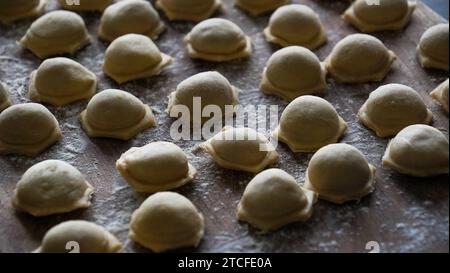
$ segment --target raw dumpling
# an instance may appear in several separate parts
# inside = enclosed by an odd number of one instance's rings
[[[62,106],[79,100],[92,98],[91,97],[95,94],[97,85],[97,76],[80,64],[70,59],[60,57],[45,60],[39,67],[39,68],[32,73],[29,88],[29,92],[30,98],[34,101],[47,103],[58,106]]]
[[[1,82],[0,83],[0,113],[5,109],[11,106],[11,102],[9,98],[9,91],[6,85]]]
[[[0,113],[0,154],[18,154],[31,156],[35,156],[62,138],[58,122],[51,112],[42,105],[34,103],[26,103],[12,106]]]
[[[34,216],[45,216],[54,214],[70,212],[77,209],[91,207],[90,199],[94,189],[77,169],[65,162],[57,160],[48,160],[39,163],[28,169],[17,184],[12,201],[13,206],[17,209],[29,213]]]
[[[80,120],[83,128],[90,137],[103,137],[114,138],[124,140],[129,140],[142,131],[155,125],[156,122],[150,107],[128,92],[114,89],[108,89],[97,94],[91,99],[86,108],[80,115]]]
[[[238,93],[237,89],[233,86],[230,83],[224,76],[217,72],[210,71],[197,74],[185,80],[178,85],[176,90],[170,94],[167,112],[169,113],[175,105],[183,105],[189,108],[191,115],[191,122],[194,122],[193,117],[194,110],[193,103],[194,98],[201,98],[201,103],[202,109],[199,111],[203,111],[203,108],[209,105],[218,105],[224,114],[226,105],[235,105],[239,104]],[[202,118],[202,122],[206,122],[210,118]]]
[[[369,164],[364,156],[359,150],[352,146],[347,144],[331,144],[320,149],[311,159],[306,174],[305,188],[313,191],[319,194],[319,198],[335,203],[340,204],[354,200],[358,201],[373,191],[375,183],[375,167]]]
[[[248,13],[253,16],[257,16],[268,12],[276,9],[281,6],[286,4],[289,3],[289,0],[235,0],[235,5]]]
[[[42,253],[113,253],[118,252],[122,249],[122,245],[117,238],[102,227],[94,223],[81,220],[76,220],[72,221],[67,221],[57,225],[50,229],[44,236],[41,246],[33,252]]]
[[[315,54],[306,48],[298,46],[290,46],[282,49],[274,53],[270,58],[263,73],[263,77],[260,86],[261,89],[264,93],[276,95],[286,100],[291,101],[302,95],[317,93],[323,93],[326,89],[326,71]]]
[[[419,60],[421,64],[424,68],[432,68],[444,70],[449,71],[449,23],[446,24],[440,24],[430,27],[422,36],[420,40],[419,44],[417,48]]]
[[[202,238],[204,233],[204,220],[202,215],[192,203],[192,202],[180,194],[172,192],[161,192],[152,195],[144,201],[140,207],[134,212],[131,219],[129,235],[130,239],[155,252],[162,252],[175,249],[189,247],[196,247]]]
[[[99,37],[104,40],[110,42],[123,35],[131,33],[141,34],[149,37],[152,39],[156,39],[165,28],[165,26],[160,19],[159,15],[150,3],[150,2],[139,0],[128,0],[118,2],[106,8],[101,18],[101,21],[99,29]]]
[[[59,0],[60,5],[64,8],[69,10],[78,11],[103,11],[106,7],[114,2],[114,0],[80,0],[78,4],[71,4],[66,0]]]
[[[176,20],[181,20],[199,22],[204,20],[210,17],[215,13],[222,8],[222,0],[156,0],[156,6],[163,11],[168,18],[173,21]]]
[[[0,0],[0,23],[9,24],[19,20],[31,17],[35,17],[39,16],[45,12],[46,2],[48,0]]]
[[[410,87],[399,84],[389,84],[380,87],[371,93],[368,99],[359,111],[358,116],[363,124],[374,131],[380,137],[387,137],[394,136],[405,127],[414,124],[430,124],[433,118],[433,114],[427,107],[418,93]]]
[[[189,56],[194,59],[201,59],[216,62],[224,62],[247,57],[252,54],[252,43],[250,38],[235,24],[229,20],[218,18],[214,18],[203,21],[195,26],[185,38]]]
[[[297,152],[312,152],[316,151],[322,147],[336,142],[340,139],[347,129],[347,124],[339,115],[331,104],[322,98],[311,96],[301,96],[289,104],[282,114],[279,125],[274,133],[274,136],[289,146],[292,151]]]
[[[279,160],[279,156],[274,147],[265,136],[249,128],[236,128],[225,126],[222,131],[207,141],[201,144],[200,147],[212,156],[217,164],[224,168],[235,170],[245,171],[254,173],[258,173],[267,167],[272,165]]]
[[[197,172],[195,168],[189,163],[186,155],[181,148],[174,144],[169,142],[154,142],[140,148],[132,148],[123,154],[116,163],[116,167],[128,183],[138,192],[146,192],[151,193],[161,191],[169,190],[180,187],[194,179]]]
[[[390,70],[393,63],[396,59],[396,55],[391,51],[387,49],[381,41],[374,37],[366,34],[352,34],[340,41],[334,48],[330,55],[325,61],[326,68],[333,78],[340,82],[347,83],[352,83],[377,82],[383,80]]]
[[[30,27],[23,38],[18,42],[24,47],[29,49],[37,56],[42,59],[44,59],[50,56],[68,53],[69,54],[73,54],[81,48],[90,43],[90,39],[84,21],[80,16],[73,12],[60,10],[56,10],[48,13],[37,19]]]
[[[107,75],[120,84],[133,80],[149,77],[160,74],[164,67],[172,63],[172,58],[169,56],[160,52],[158,48],[151,39],[143,35],[137,34],[126,34],[113,41],[106,50],[104,62],[103,66],[103,70]]]
[[[432,91],[430,95],[438,102],[439,102],[448,114],[449,110],[449,79],[446,80],[446,81],[439,85],[436,89]],[[1,106],[0,109],[1,111]]]
[[[403,174],[420,177],[429,177],[449,173],[449,142],[447,137],[440,131],[428,125],[412,125],[399,132],[395,138],[391,140],[383,157],[383,165]]]
[[[373,32],[387,30],[396,30],[403,29],[409,22],[412,14],[416,7],[416,2],[409,0],[380,0],[378,4],[371,4],[364,0],[356,0],[345,12],[342,16],[344,20],[352,24],[362,32]]]
[[[290,223],[307,220],[311,217],[313,210],[313,206],[317,199],[317,194],[311,191],[302,188],[291,175],[280,169],[270,169],[262,172],[254,177],[247,186],[238,207],[237,216],[239,220],[245,221],[258,228],[264,231],[276,230]]]
[[[264,30],[264,34],[267,41],[273,43],[280,45],[284,47],[295,45],[302,46],[312,50],[324,44],[327,40],[327,35],[318,15],[310,8],[308,6],[304,5],[293,4],[280,7],[273,14],[270,19],[268,27]]]

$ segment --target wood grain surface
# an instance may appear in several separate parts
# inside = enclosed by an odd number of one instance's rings
[[[397,83],[409,85],[419,92],[435,116],[434,126],[448,135],[449,117],[429,96],[429,92],[449,76],[444,72],[422,69],[416,58],[415,48],[421,35],[428,27],[446,21],[420,2],[410,24],[404,31],[382,32],[374,34],[399,56],[384,82],[343,86],[328,78],[328,91],[323,97],[332,103],[349,124],[349,130],[342,142],[351,144],[360,149],[377,169],[377,183],[375,192],[360,203],[350,203],[340,206],[321,201],[316,204],[312,219],[306,223],[296,223],[269,234],[263,234],[243,223],[238,222],[235,217],[236,206],[252,175],[223,169],[217,166],[208,155],[195,149],[199,142],[191,141],[176,141],[188,154],[191,161],[200,171],[195,181],[177,190],[191,200],[205,216],[206,234],[198,248],[181,250],[189,252],[367,252],[366,245],[370,240],[378,242],[382,252],[449,252],[449,191],[448,176],[420,179],[401,175],[381,166],[381,158],[389,140],[377,137],[357,121],[357,112],[372,91],[382,84]],[[86,107],[86,101],[59,108],[49,107],[59,121],[64,136],[63,140],[35,158],[11,155],[0,157],[0,252],[29,252],[36,248],[47,230],[60,222],[71,219],[84,219],[98,223],[116,235],[125,245],[124,252],[147,252],[127,238],[130,215],[148,195],[133,192],[115,169],[114,163],[123,152],[134,146],[142,146],[152,141],[161,140],[170,141],[169,129],[173,120],[166,115],[167,95],[184,79],[201,71],[218,70],[241,90],[240,99],[243,106],[263,104],[279,106],[280,114],[288,103],[275,97],[264,95],[258,89],[261,73],[269,56],[279,48],[265,42],[262,33],[270,15],[252,18],[233,6],[231,0],[225,0],[225,10],[217,16],[233,20],[253,39],[254,53],[250,59],[221,64],[192,60],[187,56],[182,39],[195,24],[183,22],[169,22],[163,17],[169,28],[156,42],[162,51],[174,57],[174,63],[159,76],[118,86],[101,72],[101,65],[107,44],[99,41],[96,34],[101,14],[93,13],[82,14],[93,38],[93,43],[77,53],[73,58],[95,72],[99,78],[99,91],[109,88],[118,88],[131,92],[153,108],[159,124],[127,142],[105,139],[89,139],[80,127],[78,115]],[[25,170],[34,164],[47,159],[62,159],[76,166],[97,189],[91,208],[61,215],[39,218],[15,211],[9,204],[15,185]],[[0,26],[0,80],[10,86],[13,103],[29,102],[27,91],[30,74],[41,62],[28,51],[22,49],[15,43],[25,32],[32,21],[28,20],[8,27]],[[306,0],[296,0],[292,2],[306,4],[318,12],[328,32],[329,42],[315,52],[323,61],[338,41],[357,30],[341,20],[339,16],[347,7],[346,1]],[[281,143],[278,147],[281,158],[276,166],[287,171],[302,183],[311,154],[294,154]],[[51,1],[50,9],[56,9],[57,5]]]

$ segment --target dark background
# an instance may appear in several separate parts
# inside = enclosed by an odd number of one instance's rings
[[[442,16],[447,19],[449,18],[449,1],[447,0],[424,0],[422,1],[431,7]]]

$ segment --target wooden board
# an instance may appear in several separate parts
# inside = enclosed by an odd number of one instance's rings
[[[421,179],[404,176],[382,167],[380,162],[388,141],[377,137],[357,121],[356,113],[371,92],[381,84],[394,83],[406,84],[417,90],[435,115],[434,126],[448,135],[449,117],[427,94],[448,77],[447,73],[422,69],[416,59],[415,48],[422,33],[429,27],[444,20],[420,2],[410,25],[403,31],[377,33],[376,36],[398,55],[398,60],[385,80],[379,84],[342,85],[328,79],[328,93],[323,97],[332,103],[349,124],[349,132],[342,141],[358,147],[378,169],[376,191],[360,203],[351,203],[341,206],[319,201],[310,222],[292,224],[276,232],[264,235],[235,219],[236,205],[252,175],[221,169],[205,153],[194,150],[198,142],[182,141],[175,142],[188,152],[191,161],[200,171],[194,182],[177,190],[192,201],[206,217],[206,235],[198,248],[182,251],[209,252],[366,252],[365,246],[368,241],[378,241],[382,252],[447,252],[449,248],[449,191],[448,176]],[[78,116],[87,104],[83,102],[60,108],[49,107],[61,124],[63,140],[35,158],[19,156],[0,156],[0,252],[27,252],[36,248],[47,230],[60,222],[71,219],[83,219],[93,221],[107,228],[125,243],[125,252],[144,252],[145,250],[127,239],[128,225],[131,214],[147,196],[133,191],[115,170],[114,163],[123,152],[134,146],[142,146],[154,140],[172,141],[168,133],[172,120],[164,112],[167,102],[166,96],[185,78],[201,71],[216,70],[222,73],[242,91],[240,98],[243,105],[278,104],[281,112],[287,103],[272,96],[263,95],[258,89],[261,73],[268,58],[278,48],[265,42],[261,32],[268,22],[269,16],[253,18],[232,6],[232,1],[225,0],[225,11],[218,16],[235,21],[253,39],[255,52],[250,59],[223,64],[214,64],[191,60],[186,54],[182,40],[194,24],[181,22],[175,23],[167,22],[168,29],[157,42],[161,50],[175,58],[175,62],[158,77],[136,81],[119,86],[103,75],[100,68],[107,45],[96,38],[100,14],[82,14],[93,37],[93,43],[72,57],[95,72],[100,80],[99,89],[118,88],[131,92],[154,108],[159,125],[126,142],[104,139],[89,139],[80,128]],[[76,166],[97,189],[91,208],[61,215],[39,218],[16,212],[9,203],[16,183],[27,168],[45,159],[62,159]],[[14,44],[31,24],[28,20],[10,27],[0,26],[0,79],[11,87],[13,103],[28,102],[27,89],[30,74],[41,62],[30,53]],[[355,30],[340,19],[339,15],[346,9],[346,1],[296,0],[292,2],[307,4],[319,13],[327,29],[330,42],[315,52],[323,60],[338,41]],[[311,154],[294,154],[284,145],[278,145],[281,161],[275,166],[287,170],[302,184]]]

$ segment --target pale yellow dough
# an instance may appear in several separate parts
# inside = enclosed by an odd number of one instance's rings
[[[328,144],[335,143],[340,139],[347,129],[347,124],[339,115],[331,104],[322,98],[311,96],[301,96],[289,104],[282,114],[279,125],[273,134],[277,139],[287,144],[293,152],[313,152]]]
[[[58,58],[47,59],[40,65],[38,69],[32,72],[29,87],[29,92],[30,98],[34,101],[48,103],[57,106],[62,106],[76,101],[90,98],[95,94],[97,86],[97,79],[96,75],[77,62],[67,58],[58,57]]]
[[[203,72],[192,76],[182,82],[178,85],[176,90],[169,95],[169,99],[167,111],[169,114],[175,105],[184,105],[190,110],[191,118],[191,124],[193,121],[193,115],[194,111],[193,106],[193,101],[194,97],[201,98],[201,112],[203,108],[209,105],[214,105],[219,106],[223,114],[225,114],[225,109],[226,105],[239,105],[238,91],[224,76],[217,72],[213,71],[209,71],[207,72]],[[202,122],[205,122],[211,118],[202,118]]]
[[[78,5],[72,4],[74,5],[69,5],[66,0],[58,0],[62,8],[74,11],[104,11],[106,7],[115,2],[113,1],[115,0],[80,0]]]
[[[52,113],[46,108],[40,104],[32,103],[26,103],[12,106],[0,113],[0,154],[17,154],[31,156],[37,155],[56,142],[62,137],[58,122]]]
[[[169,20],[176,21],[180,20],[187,21],[199,22],[204,20],[210,17],[220,10],[223,6],[221,0],[156,0],[156,7],[162,10],[168,18]]]
[[[85,179],[81,173],[75,168],[66,162],[57,160],[47,160],[34,165],[28,169],[17,184],[12,201],[13,206],[17,209],[28,213],[36,217],[69,212],[82,208],[87,208],[91,206],[90,200],[93,193],[94,189]]]
[[[171,57],[160,52],[158,48],[151,39],[146,36],[138,34],[127,34],[116,39],[110,44],[105,53],[105,57],[103,65],[103,72],[120,84],[133,80],[154,76],[160,74],[163,69],[174,61]]]
[[[235,0],[235,5],[248,13],[253,16],[257,16],[271,11],[290,2],[290,0]]]
[[[73,54],[81,48],[90,43],[90,38],[83,20],[80,16],[73,12],[69,11],[57,10],[48,13],[37,19],[30,27],[23,38],[19,42],[19,44],[33,52],[38,57],[42,59],[52,56],[62,54]]]
[[[418,57],[421,64],[424,68],[433,68],[448,71],[449,69],[449,25],[447,22],[446,24],[442,23],[431,27],[425,31],[420,40],[417,49]]]
[[[150,107],[131,94],[122,90],[108,89],[97,94],[91,99],[86,108],[80,115],[80,120],[83,128],[90,137],[99,137],[114,138],[124,140],[128,140],[132,138],[142,131],[155,125],[156,121],[154,116]]]
[[[438,102],[439,102],[447,113],[449,112],[449,79],[448,79],[445,81],[432,91],[430,95]],[[0,109],[1,111],[1,106]]]
[[[317,194],[311,191],[302,188],[291,175],[280,169],[268,169],[255,176],[246,187],[243,196],[238,205],[237,218],[242,221],[245,221],[265,232],[275,230],[293,222],[306,221],[310,218],[313,212],[313,206],[317,199]]]
[[[7,108],[11,106],[11,102],[9,96],[9,90],[7,86],[1,82],[0,83],[0,113]]]
[[[107,7],[102,16],[99,29],[99,37],[105,41],[110,42],[123,35],[132,33],[141,34],[149,37],[154,40],[158,38],[159,34],[165,29],[165,25],[160,19],[159,15],[149,2],[141,0],[129,0],[118,2]]]
[[[116,163],[116,167],[125,179],[136,191],[141,192],[154,193],[154,192],[170,190],[180,187],[193,180],[197,172],[194,166],[189,163],[186,155],[181,148],[174,144],[169,142],[153,142],[143,147],[137,148],[132,148],[123,154]]]
[[[387,30],[399,30],[404,28],[409,22],[416,7],[416,2],[411,0],[380,0],[379,5],[368,4],[366,0],[357,0],[343,13],[342,18],[353,25],[362,32],[373,32]]]
[[[225,62],[237,59],[249,57],[252,53],[252,43],[251,38],[246,35],[236,24],[228,20],[219,18],[214,18],[203,21],[196,25],[184,39],[187,46],[189,56],[194,59],[201,59],[214,62]]]
[[[437,129],[427,125],[411,125],[399,132],[395,138],[390,141],[382,160],[383,165],[403,174],[419,177],[429,177],[444,174],[449,174],[449,142],[447,137]]]
[[[47,0],[0,0],[0,23],[8,25],[12,23],[23,19],[37,17],[41,15],[45,12],[46,4]]]
[[[112,234],[102,227],[94,223],[82,220],[74,220],[70,221],[67,221],[57,225],[50,229],[44,236],[41,246],[33,252],[40,253],[68,253],[77,249],[70,248],[74,244],[78,244],[79,248],[79,253],[112,253],[119,252],[122,248],[121,242]]]
[[[264,169],[278,162],[279,156],[274,147],[265,136],[250,128],[236,128],[225,126],[222,131],[207,141],[201,144],[200,147],[205,151],[210,154],[218,165],[224,168],[255,173],[259,173]]]
[[[428,110],[423,100],[417,92],[411,88],[407,86],[399,84],[389,84],[380,87],[371,93],[368,99],[358,112],[358,116],[363,124],[374,131],[380,137],[387,137],[394,136],[405,127],[415,124],[430,124],[434,118],[432,112]]]
[[[197,247],[204,234],[204,220],[202,215],[192,203],[192,202],[180,194],[172,192],[161,192],[152,195],[146,199],[138,209],[133,214],[131,219],[129,235],[130,239],[155,252],[164,252],[170,250],[188,247]]]
[[[312,9],[305,5],[292,4],[280,7],[271,16],[268,27],[264,29],[264,34],[267,41],[284,47],[296,45],[305,47],[312,50],[317,48],[327,42],[327,35],[323,25],[319,17]]]
[[[324,63],[330,75],[339,82],[348,83],[378,82],[383,80],[390,70],[392,65],[396,59],[395,53],[387,49],[381,41],[375,37],[365,34],[351,34],[340,41],[334,48]]]
[[[365,196],[371,193],[375,188],[375,167],[368,163],[367,160],[361,152],[353,146],[346,144],[331,144],[322,148],[314,154],[310,161],[306,174],[305,188],[315,192],[319,194],[319,198],[338,204],[342,204],[348,201],[359,201]]]
[[[263,73],[262,80],[260,84],[260,89],[265,93],[278,96],[286,100],[291,101],[302,95],[318,93],[324,93],[327,87],[325,79],[326,77],[326,71],[315,54],[306,48],[298,46],[291,46],[281,49],[273,54],[268,61]]]

